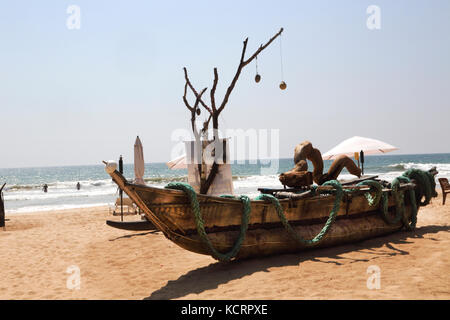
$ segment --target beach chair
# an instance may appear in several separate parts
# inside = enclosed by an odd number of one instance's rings
[[[133,215],[138,213],[138,211],[137,207],[130,198],[123,198],[122,203],[123,209],[124,207],[123,214],[126,215]],[[113,211],[112,210],[112,215],[116,216],[117,215],[121,215],[121,211],[120,207],[121,205],[121,201],[120,197],[116,199]]]
[[[450,184],[447,178],[439,178],[438,180],[440,184],[442,189],[443,201],[443,205],[445,204],[446,198],[446,196],[449,192],[450,194]]]

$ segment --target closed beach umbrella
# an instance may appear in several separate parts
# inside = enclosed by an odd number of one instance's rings
[[[166,164],[168,168],[173,170],[178,169],[186,169],[187,167],[186,158],[186,154],[183,155],[178,157],[166,163]]]
[[[134,146],[134,163],[135,179],[135,183],[145,185],[143,178],[145,170],[145,166],[143,152],[143,147],[141,142],[139,138],[139,136],[137,136]]]
[[[325,160],[330,160],[335,158],[340,155],[346,155],[352,157],[357,152],[363,151],[364,155],[382,154],[399,149],[387,143],[374,139],[355,136],[342,142],[321,156]]]

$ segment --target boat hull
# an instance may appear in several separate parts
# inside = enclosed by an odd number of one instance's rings
[[[379,215],[373,215],[350,219],[340,219],[335,222],[326,236],[320,243],[314,246],[306,246],[295,241],[283,227],[267,229],[260,228],[247,231],[245,239],[237,256],[237,259],[257,257],[279,254],[297,252],[314,248],[318,248],[334,246],[342,244],[356,242],[371,238],[386,235],[398,231],[402,228],[402,222],[392,225],[388,225]],[[210,255],[209,249],[202,242],[198,235],[192,235],[186,236],[179,234],[166,234],[166,237],[182,248],[196,253]],[[239,236],[239,231],[223,231],[208,233],[208,237],[216,249],[220,252],[225,253],[230,251],[234,243]],[[311,239],[321,231],[323,224],[316,224],[312,225],[301,225],[293,227],[296,233],[307,239]]]
[[[251,213],[249,226],[239,252],[236,257],[238,259],[301,251],[313,248],[326,247],[363,240],[392,233],[402,229],[403,223],[387,224],[382,217],[379,208],[370,206],[364,195],[368,190],[362,190],[350,196],[346,195],[341,202],[336,220],[323,240],[315,246],[307,246],[296,241],[282,225],[273,205],[264,201],[251,201]],[[116,171],[110,174],[120,188],[144,211],[148,219],[170,240],[182,248],[196,253],[210,255],[210,250],[199,237],[196,227],[194,215],[191,209],[189,200],[184,192],[177,190],[172,190],[136,185],[127,182],[121,174]],[[207,235],[216,250],[223,253],[230,251],[239,236],[242,216],[242,204],[239,200],[201,195],[197,195]],[[296,233],[305,239],[311,239],[321,231],[329,215],[335,200],[334,195],[313,195],[306,198],[279,200],[286,216]],[[393,197],[389,194],[388,206],[391,216],[396,211]],[[411,205],[405,196],[405,214],[408,221],[411,216]],[[404,189],[415,187],[407,184]]]

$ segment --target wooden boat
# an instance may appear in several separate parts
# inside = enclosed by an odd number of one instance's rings
[[[137,205],[151,222],[170,240],[185,249],[196,253],[210,255],[211,251],[198,234],[196,223],[189,199],[185,192],[179,190],[165,189],[133,184],[128,181],[116,170],[109,173],[115,182]],[[381,216],[379,206],[371,207],[364,195],[369,191],[369,187],[359,187],[353,192],[344,194],[334,224],[321,242],[313,247],[324,247],[358,241],[399,231],[404,226],[403,222],[388,224]],[[252,200],[250,219],[245,237],[235,258],[237,259],[300,251],[312,247],[294,241],[280,221],[274,206],[268,202],[260,200]],[[239,199],[234,199],[197,194],[207,236],[215,249],[220,252],[228,252],[232,248],[240,234],[243,204]],[[307,239],[311,239],[320,232],[329,216],[335,200],[335,194],[315,194],[309,190],[299,194],[292,194],[287,198],[278,200],[286,217],[296,233]],[[394,216],[396,205],[391,190],[386,188],[382,191],[387,192],[389,213]],[[412,215],[412,204],[406,195],[404,217],[410,222]],[[407,190],[421,188],[414,180],[400,185],[400,190]]]

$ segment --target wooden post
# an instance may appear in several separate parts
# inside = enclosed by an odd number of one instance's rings
[[[5,213],[3,197],[3,189],[6,184],[5,182],[2,187],[0,189],[0,227],[5,227]]]
[[[123,191],[121,188],[119,192],[120,194],[121,212],[121,221],[123,221]],[[119,171],[122,175],[123,173],[123,160],[122,155],[120,155],[119,162]]]
[[[362,177],[364,174],[364,164],[365,160],[364,157],[364,153],[362,149],[360,152],[361,171]]]

